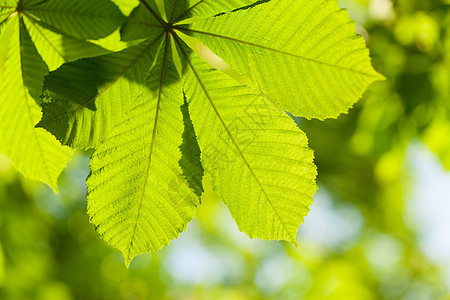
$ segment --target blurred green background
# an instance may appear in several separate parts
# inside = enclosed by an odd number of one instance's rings
[[[8,300],[137,299],[365,299],[450,299],[450,136],[450,0],[341,0],[341,4],[357,22],[357,31],[365,37],[372,54],[374,67],[388,79],[373,85],[349,114],[326,122],[296,120],[309,136],[319,170],[319,189],[309,215],[299,230],[299,249],[285,243],[251,240],[238,231],[226,208],[208,186],[196,218],[181,237],[160,252],[136,257],[128,271],[119,252],[106,245],[95,232],[86,215],[85,184],[89,162],[87,154],[78,152],[60,179],[60,194],[56,195],[46,186],[25,180],[15,173],[7,159],[0,154],[0,299]]]

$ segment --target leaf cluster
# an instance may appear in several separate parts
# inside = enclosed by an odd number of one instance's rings
[[[240,0],[140,0],[125,19],[121,11],[129,11],[130,1],[90,0],[75,1],[65,0],[0,0],[0,151],[8,155],[17,169],[27,177],[48,183],[56,190],[56,180],[70,156],[71,148],[94,149],[91,161],[91,172],[87,180],[88,214],[98,233],[110,244],[122,252],[128,265],[135,255],[159,249],[178,236],[193,218],[203,191],[202,180],[209,180],[225,202],[240,230],[252,238],[289,241],[295,245],[297,229],[308,212],[316,186],[316,169],[306,136],[286,113],[310,119],[334,118],[348,111],[372,82],[383,78],[372,69],[368,51],[362,38],[354,33],[354,24],[334,0],[282,0],[262,1]],[[119,52],[109,52],[111,42],[117,34],[127,46]]]

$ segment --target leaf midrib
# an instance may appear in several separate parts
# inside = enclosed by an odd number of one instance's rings
[[[335,68],[342,70],[351,72],[372,78],[377,76],[372,74],[356,70],[338,65],[333,64],[322,61],[312,58],[300,55],[287,52],[273,48],[246,41],[226,36],[193,29],[189,28],[177,27],[177,29],[210,36],[220,38],[247,45],[259,48],[277,53],[294,57],[320,64]]]
[[[25,78],[23,58],[22,32],[21,27],[23,21],[21,20],[20,13],[18,17],[19,18],[18,22],[19,28],[18,27],[19,33],[20,56],[20,63],[21,73],[22,85],[24,93],[24,97],[28,115],[31,125],[32,130],[31,130],[36,143],[39,154],[42,159],[44,166],[45,171],[47,174],[47,178],[51,178],[51,177],[47,160],[45,158],[39,139],[36,132],[35,123],[33,120],[30,106],[29,101],[29,97],[26,86],[25,82]],[[24,30],[27,30],[24,23]]]
[[[143,185],[141,197],[140,196],[136,220],[133,229],[127,255],[129,260],[131,252],[133,240],[134,240],[142,206],[148,181],[149,174],[150,172],[155,142],[158,126],[159,117],[160,109],[164,79],[165,69],[168,51],[169,40],[166,34],[165,47],[163,56],[161,76],[160,81],[158,93],[158,98],[156,107],[155,118],[150,146],[150,149],[148,157],[148,163],[145,175],[144,185]]]

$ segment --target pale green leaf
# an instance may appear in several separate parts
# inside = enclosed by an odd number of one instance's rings
[[[1,9],[6,8],[16,8],[18,0],[0,0],[0,7]]]
[[[69,148],[61,146],[53,136],[43,129],[36,129],[35,126],[41,118],[41,110],[35,100],[40,96],[42,79],[48,72],[47,67],[40,57],[22,21],[17,14],[9,21],[0,38],[0,151],[8,156],[17,170],[21,172],[26,178],[42,181],[50,185],[53,189],[57,191],[57,178],[66,165],[71,156],[71,152]]]
[[[183,141],[183,115],[181,109],[183,97],[179,76],[171,59],[168,39],[166,37],[164,46],[147,82],[150,92],[142,95],[135,100],[134,106],[114,128],[93,155],[91,162],[91,173],[87,181],[88,189],[88,213],[99,234],[110,244],[122,252],[127,266],[134,256],[159,249],[168,244],[186,228],[188,222],[193,219],[199,199],[190,188],[179,162],[183,158],[179,147]]]
[[[253,238],[261,238],[269,240],[284,240],[296,244],[296,235],[298,228],[307,214],[316,188],[315,182],[316,168],[313,163],[313,153],[308,147],[306,136],[284,112],[262,96],[256,93],[219,71],[212,69],[198,57],[193,57],[189,63],[190,71],[184,84],[193,123],[197,131],[199,144],[202,151],[202,163],[214,186],[227,205],[240,230]]]
[[[162,39],[159,37],[153,40],[146,41],[134,47],[128,48],[120,52],[93,58],[88,58],[65,64],[46,78],[44,83],[43,106],[44,116],[39,125],[53,133],[63,144],[67,144],[73,147],[86,148],[95,148],[105,139],[112,127],[118,123],[126,112],[131,108],[137,96],[143,93],[145,86],[144,81],[146,76],[153,65],[161,44]]]
[[[355,34],[355,25],[344,10],[340,9],[335,0],[314,1],[308,0],[274,0],[251,8],[228,13],[199,22],[193,23],[190,28],[179,28],[194,35],[227,63],[231,67],[252,80],[254,86],[260,89],[275,103],[295,115],[319,119],[332,118],[346,112],[359,99],[370,84],[383,78],[372,67],[368,51],[362,37]]]

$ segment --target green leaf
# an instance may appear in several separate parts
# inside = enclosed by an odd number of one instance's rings
[[[178,74],[171,58],[169,39],[165,38],[164,47],[159,56],[156,64],[149,75],[147,84],[151,92],[143,94],[134,102],[134,106],[114,128],[93,155],[91,162],[91,173],[87,181],[88,189],[88,213],[99,234],[110,244],[122,252],[127,266],[134,256],[161,248],[184,231],[188,223],[194,216],[199,199],[190,188],[179,162],[184,161],[179,147],[183,143],[183,114],[180,108],[183,104],[183,95]],[[184,163],[185,170],[190,167]]]
[[[189,0],[185,1],[171,0],[165,0],[166,11],[167,15],[172,17],[169,18],[175,23],[185,20],[189,18],[193,18],[202,17],[200,18],[210,17],[226,12],[241,8],[242,7],[251,5],[258,1],[254,0]]]
[[[149,38],[160,33],[161,29],[161,25],[157,18],[160,18],[173,24],[189,18],[202,17],[210,17],[224,12],[231,11],[238,8],[249,5],[255,2],[250,0],[234,0],[230,1],[216,0],[201,0],[181,1],[177,0],[161,1],[165,8],[161,17],[154,14],[158,11],[162,11],[158,7],[156,0],[146,0],[145,4],[141,4],[133,11],[124,25],[121,31],[122,40],[127,41],[138,39]],[[155,13],[152,13],[146,6],[151,7]]]
[[[63,144],[67,144],[75,148],[95,148],[107,137],[112,127],[116,125],[132,106],[136,98],[146,90],[145,77],[153,65],[161,44],[161,36],[153,40],[148,40],[136,46],[128,48],[120,52],[93,58],[89,58],[66,64],[49,75],[44,81],[43,107],[44,115],[39,125],[53,133]]]
[[[0,0],[0,11],[2,12],[10,10],[15,10],[18,1],[16,0]]]
[[[49,0],[45,1],[39,0],[24,0],[23,7],[30,14],[43,22],[55,27],[67,34],[80,39],[97,39],[105,37],[112,33],[119,26],[126,20],[116,5],[109,0]]]
[[[205,171],[212,179],[213,184],[227,205],[239,228],[250,237],[271,240],[284,240],[296,244],[296,234],[299,226],[308,212],[316,187],[315,183],[316,169],[313,163],[313,153],[308,147],[306,135],[295,124],[291,118],[265,98],[220,72],[212,69],[198,57],[194,57],[189,62],[190,70],[185,83],[185,88],[193,123],[197,131],[202,154],[202,160]]]
[[[0,33],[1,35],[2,29],[6,24],[9,17],[15,12],[15,8],[17,4],[15,0],[4,0],[0,1]]]
[[[5,9],[16,8],[18,0],[1,0],[0,3],[0,7],[1,9]]]
[[[35,126],[41,118],[41,111],[35,100],[39,98],[41,87],[42,79],[48,72],[47,67],[40,57],[32,42],[27,30],[20,17],[16,15],[10,19],[0,38],[0,97],[0,152],[5,153],[11,160],[16,169],[22,173],[26,178],[43,181],[57,191],[57,178],[66,165],[71,156],[71,150],[67,147],[62,147],[52,135],[43,129],[36,129]]]
[[[26,9],[40,7],[37,1],[4,1],[0,3],[1,12],[7,12],[6,17],[2,22],[4,28],[8,28],[8,32],[2,30],[0,58],[0,91],[1,100],[0,113],[2,122],[1,131],[0,151],[5,153],[13,162],[15,167],[28,178],[48,183],[53,189],[57,190],[56,182],[58,177],[71,155],[69,148],[61,146],[59,142],[53,136],[43,129],[34,129],[41,118],[40,99],[43,80],[48,73],[48,68],[55,69],[65,62],[88,56],[92,56],[107,53],[107,51],[93,44],[72,37],[59,31],[51,25],[38,20],[38,18]],[[54,2],[46,0],[46,4]]]
[[[201,162],[201,153],[196,134],[192,121],[190,117],[189,106],[185,98],[185,103],[180,107],[183,115],[184,128],[183,137],[183,141],[180,148],[182,156],[179,162],[180,166],[183,170],[183,174],[189,183],[189,186],[199,198],[200,198],[204,191],[202,181],[204,173],[204,169]]]
[[[102,55],[108,53],[108,51],[94,44],[74,38],[63,33],[59,33],[54,30],[48,29],[48,25],[42,23],[31,18],[25,18],[24,22],[28,30],[32,40],[42,58],[46,63],[50,70],[54,70],[61,66],[63,63],[73,61],[82,58]]]
[[[139,5],[140,1],[138,0],[112,0],[119,8],[121,11],[125,16],[128,16],[135,7]]]
[[[374,71],[371,65],[369,54],[362,37],[355,34],[355,25],[344,10],[340,9],[335,0],[316,1],[306,0],[273,0],[261,5],[229,13],[192,24],[190,28],[179,28],[195,36],[231,67],[252,80],[255,87],[267,95],[272,101],[293,114],[304,117],[321,119],[332,118],[346,112],[359,99],[370,84],[384,78]]]
[[[130,41],[140,39],[150,38],[156,36],[158,36],[161,32],[161,25],[143,4],[141,4],[133,10],[125,23],[122,27],[121,32],[121,39],[124,41]],[[156,5],[153,1],[149,4],[154,11],[158,10]]]

